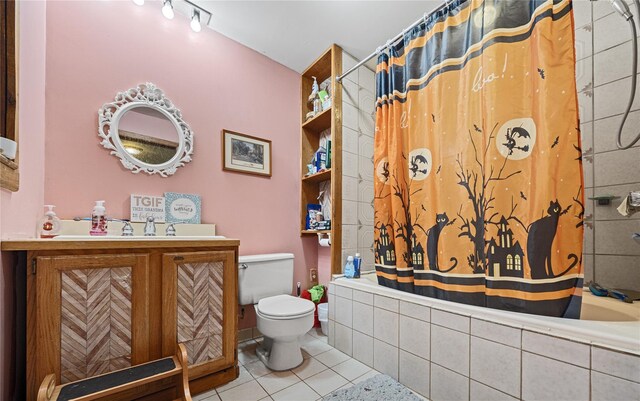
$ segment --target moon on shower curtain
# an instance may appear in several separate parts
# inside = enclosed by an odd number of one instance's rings
[[[432,155],[430,150],[426,148],[419,148],[412,150],[409,154],[408,162],[409,172],[409,176],[412,180],[416,181],[420,181],[426,179],[429,175],[432,169]]]
[[[389,168],[389,162],[387,157],[383,157],[378,163],[376,167],[376,176],[380,182],[384,183],[385,185],[389,185],[389,179],[390,175]]]
[[[537,137],[535,121],[531,118],[519,118],[507,121],[498,131],[495,141],[497,149],[503,157],[507,157],[512,160],[521,160],[531,156]]]

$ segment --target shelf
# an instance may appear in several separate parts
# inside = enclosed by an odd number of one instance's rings
[[[331,230],[302,230],[301,233],[301,235],[315,235],[319,233],[324,234],[332,233],[331,232]]]
[[[331,112],[332,108],[330,107],[302,124],[302,128],[311,130],[317,132],[321,131],[325,129],[331,128],[332,117]]]
[[[326,170],[316,173],[312,175],[303,177],[302,181],[306,183],[315,183],[323,181],[330,180],[331,178],[331,169],[326,169]]]

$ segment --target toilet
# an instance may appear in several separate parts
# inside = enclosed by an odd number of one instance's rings
[[[292,296],[293,284],[294,255],[289,253],[239,256],[238,283],[239,305],[254,305],[257,318],[257,327],[264,337],[263,345],[256,350],[257,355],[262,362],[269,368],[276,371],[288,370],[296,367],[303,362],[299,338],[312,328],[314,321],[315,304],[308,300]]]

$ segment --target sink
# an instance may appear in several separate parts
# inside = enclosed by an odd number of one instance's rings
[[[117,240],[141,241],[156,240],[207,240],[224,239],[227,237],[217,235],[209,236],[204,235],[202,236],[142,236],[138,235],[130,236],[111,235],[103,236],[75,235],[60,235],[53,238],[55,240],[69,240],[84,241]]]

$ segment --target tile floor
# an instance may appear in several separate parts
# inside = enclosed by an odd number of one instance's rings
[[[275,372],[265,367],[255,354],[255,349],[259,346],[261,339],[251,340],[240,343],[238,347],[238,357],[240,368],[240,373],[237,379],[213,390],[195,396],[193,401],[259,401],[263,400],[286,401],[316,401],[337,389],[351,386],[378,374],[378,372],[328,345],[326,336],[322,335],[319,329],[313,329],[301,339],[304,362],[294,369],[282,372]]]

